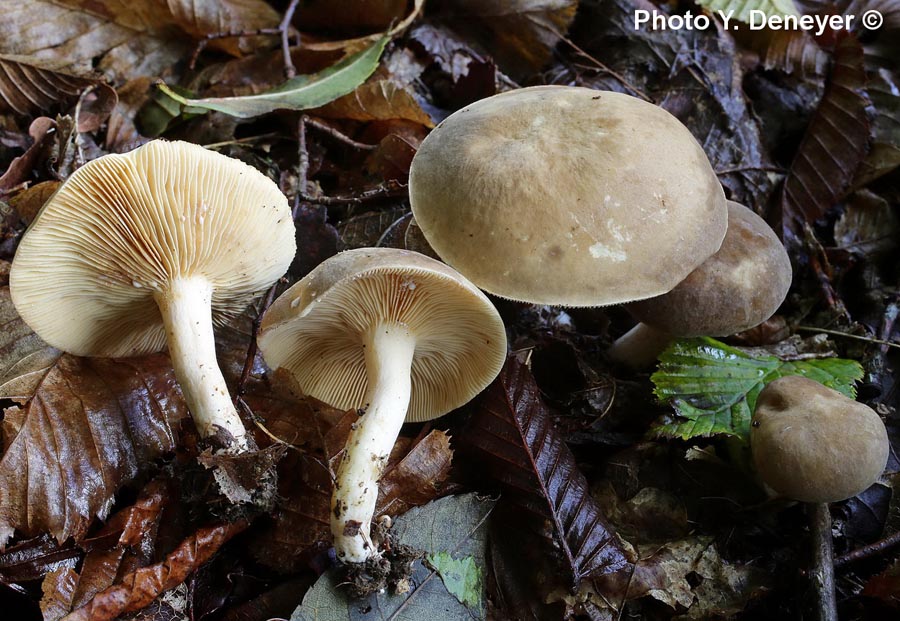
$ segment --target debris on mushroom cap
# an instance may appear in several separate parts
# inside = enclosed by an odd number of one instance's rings
[[[294,228],[287,200],[271,180],[245,163],[189,143],[156,140],[126,154],[102,156],[77,170],[45,204],[19,245],[10,277],[13,300],[24,320],[48,343],[77,355],[125,356],[164,350],[167,339],[154,297],[174,277],[204,276],[213,286],[212,303],[215,320],[242,311],[250,299],[284,274],[295,252]]]
[[[661,108],[624,94],[575,87],[543,86],[512,91],[481,100],[449,116],[428,135],[413,160],[409,183],[411,204],[417,223],[438,255],[482,289],[503,297],[528,302],[574,306],[600,306],[647,298],[669,291],[719,248],[726,231],[727,215],[723,190],[701,146],[677,119]]]
[[[629,304],[626,308],[638,320],[658,330],[681,337],[700,336],[725,336],[755,327],[772,316],[784,300],[791,285],[792,275],[790,260],[782,243],[765,221],[745,206],[728,200],[728,229],[720,249],[673,289],[663,295]]]
[[[876,481],[883,471],[888,457],[889,442],[884,424],[874,410],[812,380],[797,376],[789,376],[772,381],[760,394],[752,422],[750,440],[754,464],[762,481],[784,497],[807,502],[836,502],[857,495]]]
[[[448,266],[418,253],[384,248],[366,248],[344,252],[327,260],[279,297],[266,312],[257,340],[269,366],[292,371],[304,392],[341,409],[360,407],[368,386],[363,345],[367,331],[379,323],[405,324],[417,341],[412,367],[412,390],[406,420],[423,421],[440,416],[470,400],[497,375],[506,357],[506,338],[503,323],[490,301],[474,286]]]

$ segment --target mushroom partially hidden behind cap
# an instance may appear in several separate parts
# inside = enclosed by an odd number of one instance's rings
[[[792,281],[792,269],[786,250],[772,229],[749,208],[728,200],[728,229],[721,248],[667,294],[628,304],[626,309],[641,322],[615,342],[608,353],[611,359],[633,367],[641,367],[651,364],[673,338],[680,337],[705,336],[726,336],[752,328],[772,316],[786,297]]]
[[[570,306],[603,306],[651,297],[667,292],[718,249],[726,232],[727,214],[723,190],[703,150],[686,127],[664,109],[623,94],[575,87],[541,86],[507,92],[474,103],[449,116],[428,135],[414,157],[409,176],[410,199],[416,221],[438,255],[482,289],[505,298],[526,302]]]
[[[212,324],[242,311],[253,297],[276,281],[285,272],[295,252],[294,228],[287,202],[275,183],[247,164],[184,142],[153,141],[127,154],[102,156],[77,170],[46,203],[19,244],[10,275],[11,296],[20,315],[37,334],[51,345],[77,355],[119,357],[163,351],[167,344],[175,372],[199,433],[232,453],[248,449],[247,433],[232,403],[216,359]]]
[[[751,426],[750,441],[754,465],[762,481],[777,493],[790,499],[814,503],[836,502],[857,495],[874,483],[884,470],[888,457],[889,443],[884,423],[874,410],[810,379],[797,376],[789,376],[770,382],[759,395]]]
[[[368,538],[378,492],[378,482],[404,420],[416,422],[434,419],[468,402],[498,375],[506,354],[506,338],[503,323],[490,301],[473,285],[446,265],[417,253],[391,249],[366,248],[348,251],[328,259],[276,300],[264,315],[257,341],[269,367],[289,370],[305,393],[342,409],[359,408],[361,416],[350,435],[336,477],[331,516],[331,527],[339,560],[359,563],[377,554]]]

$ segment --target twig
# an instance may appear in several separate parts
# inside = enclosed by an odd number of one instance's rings
[[[815,618],[819,621],[838,621],[834,579],[834,567],[832,541],[832,525],[829,507],[827,503],[813,503],[808,505],[811,523],[811,530],[813,538],[813,564],[811,576],[815,593],[816,609]]]
[[[271,305],[274,300],[275,294],[280,281],[276,281],[269,289],[264,298],[262,306],[253,322],[250,341],[243,369],[235,393],[234,402],[236,406],[238,399],[245,394],[245,387],[254,363],[257,351],[257,336],[261,322],[265,312]]]
[[[263,140],[271,138],[279,138],[283,135],[275,131],[263,134],[241,138],[236,138],[231,140],[201,145],[207,149],[215,149],[231,145],[251,143],[259,140]]]
[[[390,181],[372,189],[363,191],[358,194],[349,196],[318,196],[301,195],[300,199],[305,202],[327,206],[340,205],[356,205],[375,200],[387,197],[405,195],[408,190],[408,186],[394,181]]]
[[[306,124],[355,149],[362,150],[375,150],[378,146],[356,141],[329,125],[312,117],[304,115],[302,118]]]
[[[741,166],[732,168],[716,171],[716,176],[722,176],[735,173],[753,171],[776,172],[781,174],[785,174],[788,172],[784,168],[776,166]]]
[[[841,568],[851,563],[871,557],[886,551],[891,548],[900,544],[900,530],[891,535],[875,542],[862,547],[840,556],[833,560],[835,568]]]
[[[82,91],[75,106],[74,116],[73,139],[76,149],[76,168],[84,165],[85,161],[84,153],[81,141],[80,132],[78,128],[80,121],[80,117],[83,104],[87,96],[97,88],[96,84],[89,86]]]
[[[892,347],[900,349],[900,344],[885,340],[857,335],[839,331],[807,326],[798,326],[794,329],[801,331],[826,334],[836,336],[857,340],[874,343],[889,347]]]
[[[291,21],[295,11],[299,3],[299,0],[292,0],[286,10],[282,20],[279,26],[283,56],[284,56],[284,73],[286,78],[290,79],[296,76],[296,70],[293,64],[290,52],[290,47],[289,34]],[[297,44],[300,45],[299,34]]]
[[[810,249],[809,256],[809,263],[818,281],[828,307],[849,320],[850,316],[843,302],[838,296],[832,285],[832,271],[831,266],[827,259],[824,249],[816,238],[809,224],[805,222],[803,224],[806,243]]]

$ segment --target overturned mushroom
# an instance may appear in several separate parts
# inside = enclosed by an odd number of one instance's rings
[[[469,401],[498,375],[507,351],[503,323],[490,301],[474,286],[448,266],[417,253],[391,249],[366,248],[344,252],[325,261],[276,300],[264,316],[257,341],[269,366],[291,372],[304,392],[341,409],[359,408],[360,419],[351,433],[338,469],[332,501],[331,526],[338,558],[345,562],[362,562],[376,554],[370,539],[370,527],[378,492],[378,482],[404,420],[418,422],[436,418]]]
[[[792,280],[792,269],[786,250],[770,227],[749,208],[728,200],[728,229],[721,248],[668,293],[652,298],[630,303],[625,308],[640,321],[633,329],[618,339],[609,350],[610,359],[635,367],[650,365],[674,338],[697,336],[725,336],[752,328],[772,316],[786,297]]]
[[[46,203],[19,244],[10,275],[11,296],[20,315],[39,336],[57,348],[82,356],[124,357],[169,350],[176,375],[200,435],[211,439],[228,453],[246,450],[250,441],[232,402],[216,359],[212,324],[241,312],[253,297],[276,281],[287,268],[295,252],[294,229],[286,199],[272,181],[248,165],[196,145],[180,142],[153,141],[127,154],[102,156],[77,170]]]
[[[411,206],[418,224],[436,254],[484,290],[517,301],[568,306],[602,306],[657,296],[673,288],[720,247],[728,222],[723,190],[703,150],[686,127],[662,108],[623,94],[575,87],[541,86],[507,92],[474,103],[449,116],[428,135],[413,159],[409,181]]]

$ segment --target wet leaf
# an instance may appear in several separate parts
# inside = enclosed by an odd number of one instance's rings
[[[1,287],[0,292],[0,399],[9,399],[22,403],[29,400],[46,374],[63,353],[43,342],[24,322],[18,314],[13,305],[8,287]]]
[[[834,358],[811,359],[790,361],[767,355],[754,355],[707,337],[677,340],[661,355],[659,368],[652,376],[656,397],[674,407],[677,419],[657,426],[650,431],[655,437],[687,439],[717,435],[735,436],[745,441],[749,438],[750,421],[759,393],[771,381],[789,375],[800,375],[819,382],[855,399],[855,383],[863,377],[863,370],[857,361]]]
[[[799,15],[798,11],[791,0],[697,0],[698,4],[712,12],[720,11],[727,16],[734,14],[732,18],[745,23],[750,23],[751,11],[762,11],[767,17],[774,16]]]
[[[175,447],[177,424],[187,413],[167,356],[157,355],[122,360],[79,358],[66,354],[52,365],[37,385],[31,400],[22,408],[8,408],[24,416],[21,426],[0,462],[0,543],[5,543],[14,531],[26,536],[49,532],[60,542],[69,537],[82,539],[93,518],[105,516],[119,487],[131,479],[152,460]]]
[[[805,223],[811,224],[826,214],[847,192],[860,165],[868,153],[870,140],[869,99],[865,89],[866,81],[862,48],[854,35],[846,34],[838,41],[834,54],[834,64],[825,93],[801,142],[785,181],[781,203],[783,232],[800,236]]]
[[[61,545],[48,535],[43,535],[38,537],[24,541],[8,547],[0,553],[0,583],[8,583],[27,582],[41,578],[45,574],[51,571],[60,570],[73,567],[83,554],[71,541]]]
[[[191,38],[199,39],[214,33],[274,27],[281,21],[279,16],[264,0],[226,0],[222,2],[200,3],[184,0],[161,3],[151,0],[137,0],[125,3],[98,3],[91,0],[33,0],[29,2],[13,3],[6,7],[0,26],[0,54],[36,56],[58,64],[57,70],[87,72],[96,67],[109,77],[117,81],[144,75],[160,75],[189,52]],[[235,54],[249,51],[266,42],[257,37],[249,40],[219,39],[210,42],[211,47]]]
[[[99,84],[99,79],[95,77],[78,75],[65,71],[58,70],[59,63],[38,58],[8,55],[0,55],[0,113],[12,112],[25,116],[32,116],[52,110],[58,110],[67,105],[74,103],[86,88]]]
[[[488,519],[495,501],[479,499],[474,493],[441,499],[410,511],[397,519],[393,529],[401,544],[425,551],[430,556],[440,558],[446,571],[467,566],[468,584],[462,585],[466,604],[461,603],[444,585],[448,579],[457,587],[452,578],[446,578],[435,569],[430,570],[419,561],[415,562],[411,582],[417,585],[405,594],[379,593],[361,601],[348,601],[345,591],[341,589],[334,572],[325,573],[304,597],[302,604],[291,617],[292,621],[342,621],[349,618],[361,620],[413,620],[427,618],[436,621],[456,621],[462,619],[485,619],[483,585],[473,583],[473,574],[485,565]]]
[[[523,515],[537,521],[539,533],[548,523],[553,546],[557,548],[572,582],[575,586],[584,578],[620,570],[627,565],[627,560],[612,530],[607,526],[601,510],[590,494],[586,480],[561,436],[554,428],[546,406],[541,402],[538,389],[526,365],[511,355],[496,381],[473,403],[475,414],[461,441],[466,450],[471,450],[486,468],[488,473],[504,490],[503,502],[512,503]]]
[[[880,177],[894,171],[900,164],[900,87],[897,74],[880,68],[878,71],[869,75],[867,90],[876,112],[872,127],[874,136],[871,150],[858,171],[854,186],[861,187]],[[900,4],[894,13],[900,17]]]
[[[183,541],[162,562],[138,569],[124,576],[117,584],[97,593],[88,603],[63,618],[63,621],[114,621],[126,613],[137,611],[152,603],[157,596],[180,585],[187,577],[205,563],[229,540],[248,527],[244,521],[231,524],[200,528],[196,533]]]
[[[382,52],[389,39],[385,37],[363,51],[347,57],[336,64],[316,74],[295,77],[276,88],[259,94],[246,96],[191,99],[184,97],[163,84],[158,85],[165,94],[190,109],[205,109],[218,111],[240,118],[250,118],[281,109],[303,110],[322,106],[354,90],[376,70]]]
[[[482,593],[484,588],[482,570],[476,563],[474,557],[468,556],[461,559],[454,558],[451,554],[442,551],[435,554],[428,554],[426,558],[428,562],[438,573],[448,591],[457,598],[459,602],[471,608],[482,606]]]

